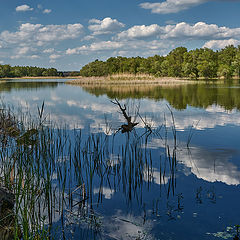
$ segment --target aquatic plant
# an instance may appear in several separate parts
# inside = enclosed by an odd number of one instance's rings
[[[168,126],[153,128],[141,117],[145,127],[132,134],[128,134],[132,131],[122,131],[122,134],[109,134],[99,133],[86,135],[79,129],[70,130],[55,123],[45,121],[47,116],[44,112],[44,101],[38,109],[38,117],[34,119],[22,115],[18,116],[14,115],[13,111],[2,109],[2,117],[9,120],[9,126],[13,128],[17,134],[13,134],[9,131],[9,127],[2,131],[1,136],[6,138],[5,144],[1,144],[0,179],[0,184],[13,193],[15,197],[13,212],[13,229],[14,239],[51,239],[55,236],[61,236],[66,240],[72,233],[72,226],[80,225],[83,232],[87,231],[91,236],[101,234],[102,230],[101,214],[97,210],[97,206],[103,201],[103,189],[105,185],[114,192],[122,191],[129,206],[135,198],[141,209],[143,205],[143,185],[145,184],[149,187],[155,181],[152,150],[148,146],[148,142],[151,136],[159,138],[164,143],[163,154],[160,158],[160,186],[166,186],[168,196],[175,195],[177,162],[176,161],[177,147],[176,130],[172,113],[172,130],[174,141],[173,147],[168,144]],[[127,114],[127,106],[115,100],[114,104],[119,107],[128,124],[132,123],[131,114]],[[134,116],[140,116],[137,109]],[[165,138],[161,138],[161,134],[165,134]],[[132,130],[137,124],[133,125]]]

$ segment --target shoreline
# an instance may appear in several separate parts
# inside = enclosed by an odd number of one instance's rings
[[[6,82],[8,80],[22,80],[33,79],[37,80],[60,79],[66,79],[66,84],[74,85],[87,86],[95,86],[118,85],[118,86],[125,85],[150,85],[148,84],[155,85],[174,85],[189,84],[191,84],[200,82],[197,80],[193,80],[185,78],[165,77],[159,77],[157,78],[153,76],[144,74],[139,75],[123,74],[115,74],[117,75],[113,75],[104,77],[93,77],[71,76],[63,77],[55,76],[57,77],[52,76],[46,77],[30,77],[8,78],[0,78],[0,83]]]
[[[115,77],[109,76],[111,77],[83,77],[79,78],[69,81],[66,82],[66,84],[74,85],[89,86],[97,86],[118,85],[118,86],[125,85],[130,85],[128,84],[135,85],[150,85],[148,84],[157,85],[172,85],[187,84],[191,84],[196,83],[199,81],[183,78],[163,77],[163,78],[145,77],[132,76],[130,77]]]
[[[30,77],[8,78],[0,78],[0,83],[4,83],[8,80],[38,80],[62,79],[62,80],[66,79],[66,84],[83,86],[87,87],[88,86],[100,86],[115,85],[119,86],[134,85],[152,85],[161,86],[172,85],[197,84],[206,83],[213,84],[211,83],[220,84],[226,81],[236,81],[240,78],[224,79],[220,78],[210,79],[201,79],[203,78],[196,79],[173,77],[155,77],[151,75],[145,74],[139,74],[135,75],[127,74],[116,74],[110,76],[102,77],[104,76],[98,77],[71,76],[62,77],[58,76],[50,76],[42,77],[44,76],[34,77]]]
[[[4,78],[0,78],[0,81],[5,80],[5,81],[8,80],[16,80],[21,79],[19,80],[30,79],[73,79],[77,78],[73,76],[74,77],[68,77],[70,76],[66,77],[54,76],[50,76],[42,77],[44,76],[40,76],[38,77],[20,77]]]

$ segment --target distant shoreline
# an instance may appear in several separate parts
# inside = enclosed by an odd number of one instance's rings
[[[38,80],[57,79],[67,79],[66,84],[85,86],[96,86],[117,85],[146,85],[150,84],[155,85],[177,85],[203,83],[207,82],[210,83],[222,83],[226,80],[222,78],[214,79],[197,79],[174,77],[156,77],[152,75],[144,74],[139,74],[135,75],[131,74],[115,74],[115,75],[95,77],[71,76],[64,76],[66,77],[58,76],[48,76],[30,77],[0,78],[0,83],[6,82],[8,80],[15,80],[34,79]],[[230,80],[234,81],[238,80],[238,78],[233,78]]]
[[[67,84],[76,85],[87,86],[96,85],[100,86],[109,85],[129,85],[127,84],[136,85],[145,85],[149,84],[158,85],[167,85],[171,84],[175,85],[182,84],[196,83],[197,81],[192,80],[183,78],[165,77],[157,78],[153,76],[143,75],[129,75],[125,74],[127,75],[115,75],[104,77],[80,77],[76,79],[66,82]]]
[[[38,76],[40,77],[17,77],[9,78],[11,77],[7,78],[0,78],[0,81],[5,80],[10,80],[25,79],[73,79],[77,78],[75,76],[71,77],[70,76],[66,77],[54,76],[44,76],[46,77],[42,76],[43,77]]]
[[[92,77],[72,76],[62,77],[58,76],[54,77],[55,76],[37,77],[30,77],[0,78],[0,82],[2,82],[8,80],[15,80],[34,79],[38,80],[45,79],[68,79],[71,81],[67,81],[67,84],[82,85],[106,85],[112,84],[116,85],[129,84],[167,84],[182,83],[180,84],[187,83],[191,83],[198,82],[197,80],[193,80],[185,78],[165,77],[156,77],[149,75],[141,74],[137,75],[125,74],[116,74],[118,75],[113,75],[104,77],[100,76],[101,77]]]

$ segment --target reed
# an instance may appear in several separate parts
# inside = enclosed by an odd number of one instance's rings
[[[164,77],[158,78],[148,74],[129,74],[125,73],[123,74],[117,74],[111,75],[104,77],[79,77],[73,80],[67,81],[66,84],[79,85],[86,87],[97,86],[115,86],[137,85],[135,86],[142,85],[147,85],[151,84],[156,86],[157,85],[174,85],[191,83],[195,83],[197,81],[193,81],[188,79],[184,79],[168,77]]]
[[[140,116],[140,121],[144,122],[144,128],[129,134],[108,134],[100,133],[85,135],[78,129],[71,130],[48,121],[44,111],[44,103],[38,109],[38,115],[36,119],[22,114],[17,116],[10,109],[2,108],[1,112],[2,124],[8,123],[1,132],[2,141],[0,154],[0,186],[4,186],[15,195],[13,231],[14,239],[52,239],[61,237],[66,240],[72,233],[72,226],[80,225],[84,235],[88,231],[87,237],[101,234],[102,229],[101,216],[97,211],[97,207],[103,200],[103,185],[114,191],[123,191],[127,204],[131,205],[133,199],[137,199],[139,206],[143,206],[143,185],[147,184],[149,189],[154,182],[154,153],[148,145],[152,138],[156,138],[165,143],[159,163],[160,167],[160,186],[165,186],[168,196],[175,193],[176,184],[177,150],[177,138],[174,118],[171,111],[174,144],[172,148],[168,143],[167,125],[162,124],[155,129],[145,119],[139,115],[139,105],[135,110],[135,117]],[[99,190],[97,200],[94,194],[96,186]],[[106,129],[110,132],[111,125],[106,123]],[[165,134],[165,139],[161,136]]]

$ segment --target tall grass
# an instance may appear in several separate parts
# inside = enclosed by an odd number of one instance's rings
[[[168,145],[167,127],[152,128],[142,117],[145,127],[138,133],[125,135],[118,134],[108,135],[101,133],[85,135],[78,129],[70,130],[52,123],[45,124],[44,103],[38,110],[38,118],[30,121],[22,115],[16,117],[10,109],[2,108],[1,115],[1,125],[9,122],[1,132],[2,142],[0,152],[0,184],[14,193],[15,197],[13,239],[52,239],[61,237],[66,240],[72,234],[71,227],[77,224],[81,225],[81,229],[92,232],[90,234],[99,234],[101,230],[101,217],[96,209],[103,199],[103,186],[107,186],[114,191],[122,191],[128,204],[131,204],[133,198],[137,199],[139,204],[143,204],[143,185],[146,181],[149,187],[154,181],[153,174],[153,152],[148,146],[148,141],[153,137],[165,141],[164,156],[159,158],[160,172],[160,186],[166,186],[168,195],[173,194],[176,186],[176,142],[176,129],[174,125],[174,119],[172,114],[174,145],[173,149]],[[99,188],[97,203],[94,195],[95,187]],[[166,180],[167,171],[171,180]],[[160,137],[165,133],[165,138]]]

